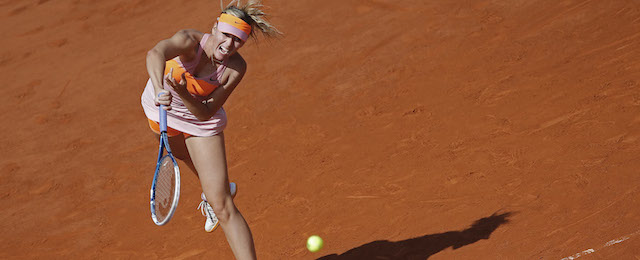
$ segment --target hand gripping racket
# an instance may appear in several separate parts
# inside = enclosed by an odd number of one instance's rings
[[[166,224],[172,217],[177,207],[180,193],[180,175],[178,165],[171,151],[168,140],[167,131],[167,112],[161,104],[159,110],[160,117],[159,122],[161,132],[158,157],[154,176],[150,192],[150,208],[152,218],[155,224],[160,226]],[[167,154],[163,155],[166,149]]]

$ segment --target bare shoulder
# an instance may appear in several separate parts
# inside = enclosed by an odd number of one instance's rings
[[[235,55],[231,56],[227,65],[227,67],[234,71],[240,75],[244,75],[244,72],[245,74],[247,68],[247,64],[243,57],[239,54],[241,53],[236,53]]]
[[[197,47],[203,35],[203,33],[193,29],[184,29],[175,33],[169,40],[173,46],[176,46],[177,52],[176,54],[179,55],[181,60],[184,61],[192,60],[197,53]]]
[[[247,69],[247,65],[245,61],[239,53],[232,55],[227,62],[227,68],[223,74],[221,83],[226,86],[230,86],[232,90],[242,79]]]
[[[184,42],[186,44],[191,45],[195,44],[199,42],[203,35],[203,33],[198,31],[194,29],[183,29],[175,33],[173,37],[171,38],[175,40]]]

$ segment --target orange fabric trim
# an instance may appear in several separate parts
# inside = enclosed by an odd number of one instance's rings
[[[195,78],[180,65],[177,61],[172,59],[166,62],[164,75],[167,75],[173,68],[173,72],[172,76],[177,83],[178,83],[182,80],[181,76],[184,72],[187,86],[187,90],[192,94],[202,96],[207,96],[213,92],[217,86],[209,83],[203,80],[197,79]]]
[[[192,136],[190,134],[184,133],[169,127],[167,127],[167,134],[169,137],[173,137],[179,135],[179,134],[183,134],[185,138]],[[148,123],[152,131],[156,133],[156,134],[160,134],[160,132],[159,123],[154,121],[150,119],[148,119]]]

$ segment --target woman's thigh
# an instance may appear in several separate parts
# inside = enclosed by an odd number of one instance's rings
[[[225,149],[223,132],[217,135],[209,137],[190,137],[185,140],[186,146],[194,166],[198,173],[203,190],[209,201],[213,203],[224,200],[230,197]]]

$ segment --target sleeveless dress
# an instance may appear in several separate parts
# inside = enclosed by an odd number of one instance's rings
[[[167,126],[174,129],[193,136],[213,136],[222,132],[226,126],[227,122],[227,117],[223,108],[220,108],[212,117],[205,121],[201,121],[188,110],[180,96],[165,82],[163,77],[163,88],[171,93],[172,97],[171,105],[172,109],[167,111]],[[166,62],[167,72],[170,67],[185,70],[188,84],[188,89],[193,98],[201,102],[206,100],[207,96],[217,87],[221,85],[220,81],[224,72],[227,67],[227,60],[223,61],[218,67],[216,71],[210,75],[199,77],[192,76],[201,58],[205,43],[211,34],[204,34],[199,44],[197,54],[195,59],[189,62],[180,62],[179,56]],[[145,115],[149,119],[159,123],[159,107],[155,105],[154,99],[155,93],[151,79],[149,79],[143,92],[141,98],[141,102]],[[174,69],[173,76],[179,79],[181,74]],[[198,82],[195,87],[190,83],[194,80]]]

